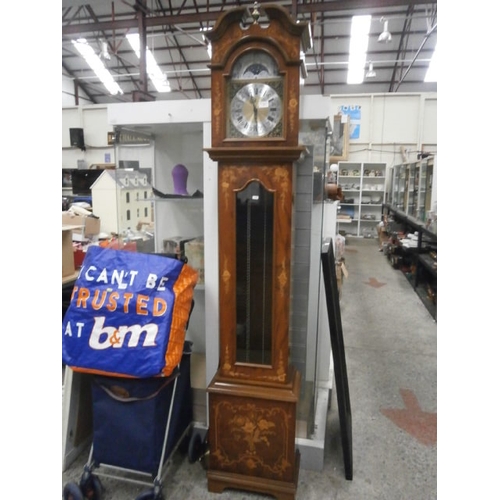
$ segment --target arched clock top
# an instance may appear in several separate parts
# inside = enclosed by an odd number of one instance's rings
[[[305,52],[311,47],[310,27],[308,22],[294,22],[288,11],[280,5],[268,4],[259,8],[262,15],[255,21],[251,14],[252,10],[246,7],[239,7],[229,10],[220,17],[213,29],[204,34],[212,44],[212,58],[210,66],[212,69],[224,67],[232,53],[243,45],[251,44],[258,39],[265,39],[281,51],[288,64],[292,64],[300,59],[301,50]],[[300,39],[300,44],[289,42],[294,39]]]

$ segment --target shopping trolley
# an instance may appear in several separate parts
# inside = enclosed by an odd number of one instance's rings
[[[112,478],[151,487],[138,496],[135,500],[163,500],[163,484],[172,456],[183,442],[187,442],[192,431],[193,411],[190,378],[190,366],[191,342],[186,341],[181,362],[170,377],[158,377],[143,379],[133,379],[99,376],[92,376],[92,393],[93,435],[89,457],[83,471],[80,481],[67,483],[64,488],[64,500],[81,500],[86,499],[101,500],[103,496],[103,486],[100,478]]]
[[[93,364],[80,370],[90,373],[92,393],[92,440],[89,457],[85,465],[79,482],[73,481],[66,484],[63,489],[63,500],[81,500],[86,499],[99,500],[103,499],[103,484],[100,478],[110,478],[148,486],[135,500],[163,500],[163,481],[174,453],[183,442],[188,442],[193,423],[193,407],[190,375],[192,343],[182,336],[183,348],[179,363],[166,375],[136,376],[93,369]],[[190,309],[185,295],[177,301],[182,302],[186,309],[181,324],[186,332],[194,305],[192,293],[196,279],[188,268],[188,294]],[[99,266],[105,267],[109,254],[101,252]],[[63,332],[71,328],[71,318],[64,317]],[[117,258],[142,259],[137,256],[116,254]],[[183,273],[176,269],[169,275],[170,279]],[[66,315],[71,316],[71,306],[79,300],[74,297]],[[70,346],[66,348],[68,359],[75,350]],[[102,328],[102,338],[112,334]],[[81,320],[81,310],[73,315]],[[180,264],[171,263],[175,269],[184,263]],[[167,264],[165,275],[170,272]],[[119,327],[114,331],[119,335]],[[174,341],[179,343],[179,335]],[[173,300],[170,296],[166,302]]]

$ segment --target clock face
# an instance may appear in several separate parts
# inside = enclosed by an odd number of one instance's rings
[[[253,82],[242,85],[235,93],[230,102],[230,121],[235,130],[244,136],[254,138],[281,135],[282,125],[282,102],[280,96],[275,88],[269,83]]]
[[[233,65],[227,84],[227,93],[228,97],[227,106],[226,136],[232,138],[250,138],[254,139],[274,137],[283,137],[283,79],[276,61],[267,51],[257,49],[245,52],[239,56]]]

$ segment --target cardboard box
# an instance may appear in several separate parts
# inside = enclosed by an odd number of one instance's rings
[[[63,279],[73,275],[76,272],[74,260],[73,250],[72,233],[75,227],[71,225],[62,225],[62,277]]]
[[[74,232],[76,241],[82,241],[82,237],[87,238],[98,235],[100,232],[100,219],[93,216],[86,216],[74,215],[73,213],[62,211],[62,224],[75,226]]]

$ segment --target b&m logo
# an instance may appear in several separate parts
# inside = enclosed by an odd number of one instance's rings
[[[143,338],[142,347],[156,347],[156,339],[158,332],[158,325],[153,323],[142,325],[138,324],[129,326],[121,326],[117,328],[112,326],[106,327],[104,325],[105,317],[94,317],[94,323],[89,340],[89,345],[92,349],[99,350],[110,348],[120,348],[125,346],[134,348],[138,346],[142,335]],[[84,324],[82,323],[76,323],[77,337],[80,338]],[[66,335],[72,335],[71,324],[69,321],[66,326]]]

